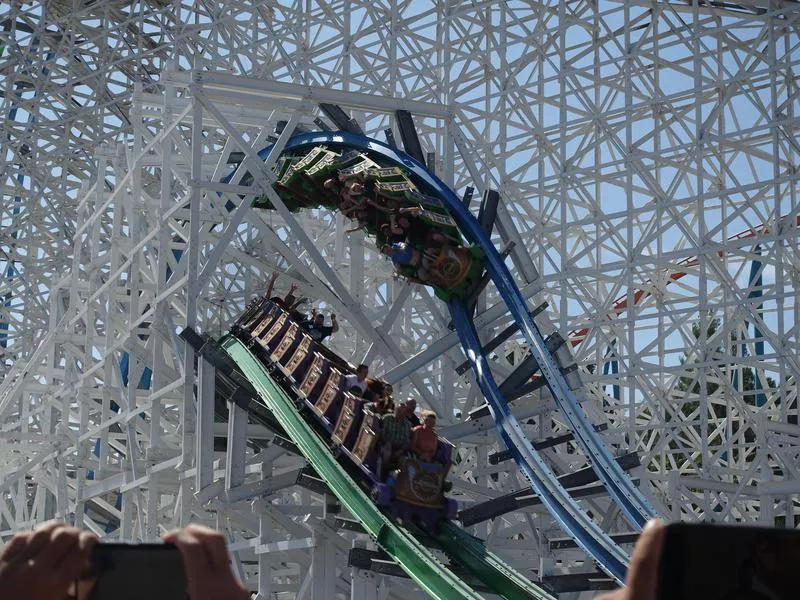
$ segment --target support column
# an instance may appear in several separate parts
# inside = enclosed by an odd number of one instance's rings
[[[268,559],[270,554],[266,553],[257,554],[259,563],[258,578],[258,593],[253,600],[270,600],[272,596],[272,568]],[[254,513],[258,514],[259,528],[259,544],[265,544],[272,540],[272,526],[270,520],[267,515],[268,503],[264,500],[255,500],[252,505]],[[272,460],[264,460],[261,465],[261,476],[263,480],[272,476],[273,468]]]
[[[326,534],[315,531],[314,534],[315,545],[312,551],[312,563],[311,572],[312,576],[311,587],[311,600],[328,600],[335,596],[335,578],[336,572],[335,557],[335,548],[332,543],[328,540]]]
[[[119,540],[129,540],[133,539],[133,510],[132,501],[133,492],[129,491],[126,491],[121,493],[121,516],[119,534]]]
[[[245,472],[245,460],[247,437],[247,411],[231,401],[228,402],[229,415],[227,431],[228,438],[227,443],[225,479],[225,489],[228,490],[243,485]]]
[[[215,367],[202,356],[198,360],[198,385],[196,447],[196,480],[195,491],[199,492],[212,483],[214,476],[213,462],[214,458],[214,438],[213,429],[214,421]]]
[[[146,500],[145,530],[141,535],[141,540],[148,542],[158,542],[160,539],[158,517],[159,502],[161,495],[160,485],[159,481],[160,477],[160,473],[152,473],[149,478]]]
[[[186,309],[185,326],[194,328],[197,324],[197,277],[200,245],[199,240],[201,227],[200,218],[201,212],[200,207],[203,197],[201,186],[202,177],[203,133],[203,109],[201,104],[193,93],[192,104],[191,182],[191,192],[189,216],[189,235],[186,253],[180,260],[180,268],[185,268],[186,284]],[[184,344],[183,363],[183,401],[181,407],[181,441],[182,455],[179,470],[186,470],[193,464],[193,458],[190,454],[195,446],[196,417],[199,411],[195,410],[194,393],[194,351],[188,344]],[[190,513],[190,497],[188,485],[181,485],[181,504],[178,512],[179,526],[186,526],[185,520]],[[199,85],[199,76],[194,74],[192,92],[194,93]],[[195,69],[202,70],[202,60],[197,59]]]
[[[379,578],[375,573],[354,567],[351,567],[351,591],[350,600],[378,600],[379,594]],[[353,548],[365,548],[366,544],[362,541],[353,541]]]

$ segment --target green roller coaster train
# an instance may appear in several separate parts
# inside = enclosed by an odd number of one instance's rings
[[[293,212],[320,207],[338,211],[357,222],[356,229],[362,229],[375,239],[378,249],[393,261],[397,274],[411,281],[434,287],[437,295],[445,301],[453,297],[467,297],[472,292],[483,270],[484,253],[479,245],[465,243],[458,226],[440,199],[427,193],[412,181],[406,169],[380,163],[380,157],[353,150],[337,151],[321,145],[283,154],[277,166],[275,190],[288,209]],[[255,208],[274,209],[271,201],[266,196],[254,201]]]

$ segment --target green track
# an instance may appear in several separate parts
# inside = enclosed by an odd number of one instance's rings
[[[220,343],[237,364],[295,443],[345,507],[361,522],[365,529],[377,542],[426,593],[437,599],[461,599],[480,600],[481,596],[465,584],[436,558],[430,551],[391,521],[378,509],[331,455],[325,442],[309,428],[285,394],[271,379],[262,365],[239,340],[227,335]]]
[[[508,600],[556,600],[554,597],[508,565],[495,555],[487,550],[483,542],[451,522],[443,522],[434,538],[450,558],[460,564],[500,596]]]
[[[309,428],[283,390],[274,383],[258,359],[254,357],[242,342],[232,336],[227,336],[219,342],[235,362],[259,394],[261,399],[315,469],[343,504],[385,551],[431,596],[438,599],[482,598],[435,557],[420,540],[425,540],[443,550],[451,560],[463,567],[495,593],[507,600],[555,600],[555,597],[540,588],[486,549],[484,543],[451,522],[443,522],[434,536],[413,526],[408,530],[399,526],[381,512],[331,455],[325,442]]]

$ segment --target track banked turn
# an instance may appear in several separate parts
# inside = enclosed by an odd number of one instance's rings
[[[483,597],[465,583],[430,552],[423,541],[441,547],[450,558],[467,569],[497,594],[509,600],[553,600],[552,596],[528,580],[487,550],[481,542],[452,524],[444,524],[437,534],[431,535],[418,530],[413,535],[393,521],[376,506],[331,454],[327,445],[307,424],[283,389],[274,382],[262,364],[241,341],[232,336],[227,336],[219,342],[254,387],[260,398],[334,494],[375,540],[425,592],[435,598],[479,599]]]
[[[640,527],[657,512],[613,458],[609,448],[595,430],[546,345],[538,326],[530,315],[525,300],[507,268],[503,258],[477,220],[450,188],[418,161],[402,151],[367,137],[339,131],[307,133],[294,136],[287,143],[284,151],[294,151],[319,145],[339,149],[355,149],[379,157],[385,163],[401,167],[410,173],[415,181],[441,200],[469,243],[480,246],[485,252],[485,268],[526,340],[555,401],[571,426],[575,439],[595,470],[611,498],[634,526]],[[552,471],[535,450],[527,439],[490,373],[469,313],[460,301],[449,302],[451,312],[462,346],[476,373],[482,391],[490,405],[498,432],[521,469],[550,511],[579,545],[596,559],[602,568],[620,582],[624,580],[628,557],[610,537],[601,530],[560,484]],[[267,147],[258,153],[263,159],[272,148]]]
[[[591,462],[609,494],[632,524],[640,528],[658,513],[615,461],[607,445],[596,432],[547,347],[541,332],[529,312],[526,302],[504,262],[503,258],[477,220],[450,188],[420,162],[402,151],[365,136],[340,131],[304,133],[292,137],[285,146],[284,152],[320,145],[343,149],[354,149],[380,156],[382,160],[408,170],[417,181],[422,183],[441,200],[468,241],[481,247],[485,253],[485,268],[518,325],[557,404],[572,428],[576,441]],[[259,156],[266,157],[272,148],[268,147],[259,151]]]
[[[462,302],[454,299],[448,304],[454,325],[466,355],[472,366],[481,391],[488,402],[497,431],[522,471],[551,513],[582,548],[592,555],[607,572],[619,581],[623,581],[627,567],[627,556],[613,540],[579,507],[555,477],[538,452],[533,448],[504,399],[489,369],[488,364],[481,351],[481,345],[476,331]]]

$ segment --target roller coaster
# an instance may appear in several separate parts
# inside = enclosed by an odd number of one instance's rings
[[[566,531],[613,578],[622,582],[629,557],[570,495],[524,433],[486,363],[489,350],[481,345],[472,321],[475,297],[492,281],[532,351],[525,377],[537,376],[544,381],[574,431],[575,440],[589,458],[599,480],[636,529],[656,513],[612,455],[584,413],[573,391],[582,384],[571,367],[568,346],[543,336],[490,237],[492,206],[484,204],[477,220],[467,208],[467,198],[460,199],[417,159],[396,148],[357,134],[341,131],[299,134],[289,140],[276,164],[274,187],[253,203],[256,208],[294,212],[321,207],[341,212],[374,239],[379,250],[391,260],[397,277],[433,288],[437,297],[446,303],[456,332],[499,436],[545,506]],[[364,524],[367,512],[381,515],[382,527],[365,527],[406,572],[435,597],[442,597],[440,585],[448,586],[445,566],[424,573],[382,532],[384,525],[421,553],[420,540],[435,535],[440,546],[450,550],[455,563],[466,564],[460,549],[473,546],[472,560],[487,585],[501,595],[544,598],[548,594],[492,557],[489,566],[480,542],[464,543],[469,536],[452,522],[456,514],[453,501],[441,496],[453,445],[441,438],[434,467],[415,464],[414,473],[425,475],[416,483],[408,468],[401,469],[403,483],[391,488],[379,478],[380,421],[364,400],[344,391],[343,376],[354,368],[303,332],[297,318],[267,299],[252,302],[219,344],[236,365],[225,369],[241,371],[260,400],[294,439],[308,439],[298,447],[334,492]],[[346,489],[359,496],[360,510],[344,498]],[[270,154],[271,146],[258,152],[263,160]],[[252,184],[253,177],[246,173],[241,183]],[[428,496],[421,502],[417,485]],[[425,526],[407,525],[420,520]],[[497,571],[504,573],[498,586]]]
[[[798,514],[797,303],[799,184],[796,89],[798,4],[736,6],[729,3],[596,4],[442,3],[421,13],[413,3],[117,3],[101,0],[71,8],[64,3],[5,3],[2,37],[5,169],[2,310],[0,314],[3,537],[59,515],[112,540],[147,540],[191,520],[227,530],[234,570],[260,597],[377,600],[390,581],[399,596],[460,596],[507,588],[529,598],[535,591],[484,551],[488,547],[553,594],[611,587],[625,569],[629,547],[652,507],[669,519],[791,524]],[[374,480],[336,443],[315,409],[318,389],[306,398],[250,332],[231,330],[272,269],[282,272],[342,319],[330,347],[309,345],[343,375],[363,361],[396,392],[438,410],[443,435],[455,445],[450,496],[460,501],[456,517],[419,527],[373,494]],[[194,350],[177,337],[184,327]],[[319,163],[325,178],[308,174]]]

